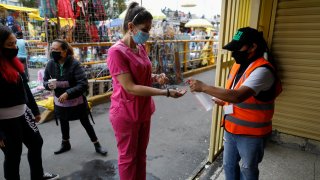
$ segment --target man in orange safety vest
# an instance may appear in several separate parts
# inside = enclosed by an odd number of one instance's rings
[[[276,69],[273,62],[267,60],[264,55],[268,52],[267,44],[263,37],[262,33],[250,27],[245,27],[238,30],[231,41],[222,48],[231,51],[235,62],[230,72],[227,80],[225,89],[208,85],[198,80],[190,78],[189,83],[191,92],[203,92],[212,96],[216,104],[223,106],[224,112],[224,116],[221,124],[224,128],[224,146],[223,163],[226,180],[234,180],[238,179],[255,180],[259,178],[259,173],[258,164],[262,161],[266,137],[271,134],[272,128],[272,119],[274,112],[274,105],[275,99],[281,92],[281,84],[276,74]],[[241,159],[241,165],[238,164]]]

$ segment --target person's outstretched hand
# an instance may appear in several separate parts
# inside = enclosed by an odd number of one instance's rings
[[[181,97],[188,91],[185,89],[169,89],[169,96],[167,97],[177,98]]]

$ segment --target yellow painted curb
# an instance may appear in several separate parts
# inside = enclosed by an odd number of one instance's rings
[[[92,106],[98,105],[104,103],[108,102],[110,101],[110,97],[112,94],[112,92],[107,92],[107,93],[100,95],[96,95],[88,98],[88,102],[91,102],[92,104]]]

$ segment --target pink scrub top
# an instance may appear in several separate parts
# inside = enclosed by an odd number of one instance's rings
[[[152,85],[152,77],[151,79],[152,67],[151,62],[143,45],[138,45],[138,53],[133,52],[133,50],[127,46],[121,41],[119,41],[111,47],[108,51],[107,65],[109,69],[110,73],[112,77],[113,93],[111,97],[111,103],[109,117],[110,115],[110,120],[121,120],[139,122],[149,121],[152,115],[155,110],[155,106],[153,100],[151,96],[137,96],[130,94],[125,90],[117,79],[117,75],[126,73],[130,73],[135,84],[139,85],[150,86]]]

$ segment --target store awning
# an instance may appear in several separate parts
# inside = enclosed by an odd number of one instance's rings
[[[73,27],[74,23],[75,20],[71,18],[61,18],[60,16],[59,20],[60,22],[60,26],[63,27],[67,26],[68,25],[71,27]],[[50,18],[49,21],[57,23],[57,18]]]
[[[16,6],[4,4],[0,4],[0,8],[4,8],[5,9],[18,11],[31,12],[37,12],[38,10],[39,9],[24,7]]]
[[[60,26],[63,27],[64,27],[68,25],[72,27],[73,27],[74,23],[74,19],[70,18],[60,18],[62,17],[59,18],[60,22]],[[33,13],[28,13],[29,18],[33,20],[42,21],[46,20],[45,19],[41,17],[40,18],[39,12],[35,13],[37,12]],[[57,23],[57,18],[50,18],[49,21]]]
[[[207,28],[211,27],[212,28],[213,26],[208,20],[204,19],[192,19],[184,25],[186,26],[184,27],[190,27],[197,28],[195,27],[202,28]]]
[[[181,7],[195,7],[197,5],[195,0],[181,0]]]
[[[40,21],[44,21],[44,18],[40,17],[39,12],[31,12],[33,13],[28,13],[28,15],[30,19]]]

